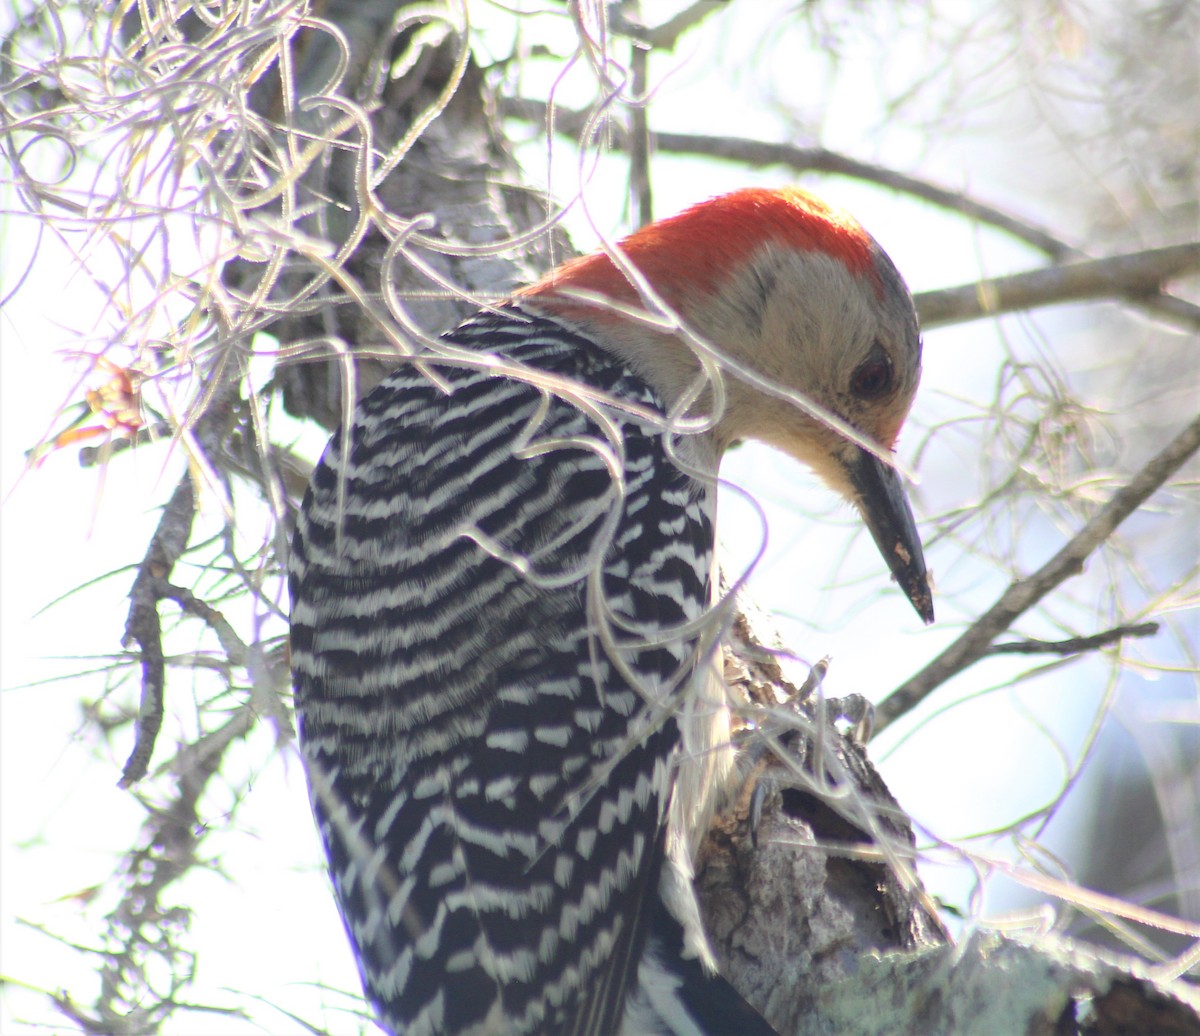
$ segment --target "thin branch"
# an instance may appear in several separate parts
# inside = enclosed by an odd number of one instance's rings
[[[858,160],[822,147],[805,147],[738,138],[672,133],[654,133],[651,140],[660,151],[675,153],[694,154],[759,166],[782,165],[799,172],[820,172],[844,176],[892,189],[960,214],[969,220],[994,227],[1022,240],[1056,260],[1075,253],[1072,247],[1046,231],[997,208],[980,201],[963,192],[942,187],[923,179],[883,166]]]
[[[249,644],[243,641],[227,618],[218,610],[199,598],[192,591],[161,580],[158,589],[160,598],[175,601],[185,613],[201,619],[215,634],[230,663],[248,671],[252,690],[251,703],[255,710],[270,717],[276,728],[277,740],[280,744],[295,737],[295,732],[291,717],[276,688],[280,682],[274,677],[278,669],[284,665],[281,659],[273,666],[260,642],[256,640]]]
[[[1137,301],[1142,308],[1154,315],[1172,324],[1189,326],[1200,330],[1200,304],[1196,304],[1178,296],[1163,292]]]
[[[170,583],[165,579],[160,582],[158,589],[159,598],[172,600],[186,613],[201,619],[215,634],[223,650],[232,664],[239,667],[248,666],[248,651],[245,643],[221,612],[196,596],[191,590]]]
[[[1138,302],[1142,297],[1157,295],[1169,280],[1200,269],[1200,241],[1111,257],[1077,262],[920,294],[915,299],[923,329],[1047,305],[1103,298],[1126,298]]]
[[[184,475],[165,508],[130,592],[130,606],[123,643],[127,646],[133,641],[138,645],[142,671],[142,694],[136,726],[134,747],[124,767],[118,786],[127,789],[146,774],[163,718],[165,670],[158,602],[161,596],[160,588],[187,547],[195,512],[191,474],[189,470]]]
[[[174,763],[175,787],[167,802],[151,809],[142,829],[140,845],[127,856],[119,870],[126,890],[108,920],[107,945],[99,971],[102,987],[94,1005],[99,1024],[83,1029],[88,1033],[158,1033],[169,1014],[179,1009],[224,1010],[184,1003],[176,997],[194,978],[195,956],[183,946],[192,911],[166,903],[165,890],[202,862],[198,850],[211,827],[202,821],[198,806],[211,781],[221,773],[228,748],[254,727],[254,711],[245,705],[234,712],[222,728],[181,750]],[[154,986],[146,976],[148,958],[157,966]],[[161,985],[164,967],[168,986],[166,992],[157,992]]]
[[[781,165],[798,172],[822,172],[846,176],[887,187],[930,202],[940,207],[960,213],[969,219],[1004,231],[1056,259],[1079,254],[1077,250],[1048,232],[961,192],[948,189],[886,167],[857,160],[822,147],[806,147],[734,137],[664,132],[650,132],[650,143],[657,151],[701,156],[756,166]],[[545,124],[551,108],[544,102],[525,98],[512,98],[502,102],[501,111],[504,116]],[[588,113],[553,106],[553,127],[563,134],[577,136],[589,122]],[[617,149],[629,149],[629,137],[619,125],[610,125],[611,145]]]
[[[610,28],[613,32],[630,37],[635,42],[657,50],[671,51],[683,34],[716,12],[728,10],[728,0],[698,0],[659,26],[647,26],[632,18],[618,5],[614,5],[609,17]]]
[[[88,468],[104,464],[125,450],[144,445],[153,445],[171,436],[174,430],[168,421],[160,421],[150,425],[137,429],[133,436],[114,437],[102,446],[80,446],[78,458],[81,467]]]
[[[648,143],[657,152],[696,155],[754,166],[782,165],[796,172],[819,172],[840,175],[886,187],[959,214],[973,222],[997,229],[1035,248],[1056,262],[1085,259],[1087,254],[1047,230],[961,192],[883,166],[860,161],[821,147],[806,147],[734,137],[660,132],[649,132]],[[1200,305],[1160,291],[1160,279],[1136,291],[1120,284],[1117,295],[1164,320],[1192,328],[1200,328]],[[546,125],[551,110],[547,103],[522,97],[502,101],[501,114]],[[938,307],[962,306],[969,316],[957,317],[963,320],[991,314],[991,310],[956,299],[942,301],[939,293],[930,293],[930,316],[926,326],[948,322]],[[553,106],[553,129],[568,136],[577,136],[589,123],[588,113]],[[617,150],[632,148],[630,134],[611,118],[606,126],[609,144]],[[979,296],[979,289],[973,285],[951,291],[969,292],[970,299]],[[1096,295],[1085,295],[1032,303],[1038,305]]]
[[[630,168],[631,187],[638,226],[644,226],[653,221],[653,204],[650,171],[651,148],[647,106],[648,76],[648,51],[634,42],[630,60],[631,87],[638,102],[631,107],[630,114],[631,125]]]
[[[914,708],[935,689],[986,655],[993,640],[1021,615],[1039,602],[1069,577],[1081,573],[1087,558],[1108,539],[1117,527],[1173,475],[1200,447],[1200,417],[1197,417],[1125,486],[1049,561],[1030,577],[1013,583],[994,605],[941,654],[881,702],[875,713],[875,729],[877,733]]]
[[[1051,654],[1065,656],[1098,649],[1119,642],[1127,637],[1150,637],[1159,633],[1160,623],[1148,622],[1143,624],[1119,626],[1096,634],[1057,641],[1025,640],[992,645],[986,653],[990,655],[1009,654]]]

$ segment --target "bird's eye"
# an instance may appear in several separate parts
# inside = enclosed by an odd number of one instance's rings
[[[868,360],[855,370],[850,380],[850,390],[855,397],[864,400],[878,399],[890,390],[892,383],[892,368],[890,360],[885,358]]]

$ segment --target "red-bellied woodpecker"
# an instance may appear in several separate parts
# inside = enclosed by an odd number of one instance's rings
[[[713,613],[715,474],[725,448],[744,437],[764,441],[805,462],[857,506],[894,576],[926,622],[933,614],[919,539],[898,474],[877,453],[892,449],[919,382],[920,348],[912,300],[894,265],[860,226],[798,190],[749,190],[714,199],[635,232],[615,251],[571,260],[503,305],[477,314],[368,393],[321,459],[298,518],[291,559],[292,657],[301,742],[337,897],[371,1001],[394,1033],[765,1034],[773,1031],[714,973],[691,882],[691,857],[730,773],[729,712],[717,674],[721,615]],[[846,426],[876,450],[847,439]]]

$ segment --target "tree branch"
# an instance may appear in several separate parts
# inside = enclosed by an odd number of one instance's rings
[[[124,891],[118,904],[106,918],[107,932],[99,970],[100,988],[90,1025],[81,1014],[77,1021],[88,1036],[103,1034],[158,1033],[172,1013],[185,1005],[193,1010],[215,1010],[205,1005],[186,1005],[179,997],[194,979],[195,957],[186,947],[192,912],[187,906],[169,903],[165,891],[194,867],[207,864],[199,855],[201,844],[211,829],[198,807],[211,782],[221,774],[228,748],[254,728],[257,717],[249,704],[238,707],[221,728],[178,752],[173,769],[176,783],[165,803],[151,808],[142,828],[140,842],[123,861],[118,871]],[[145,976],[148,958],[155,966],[153,984]]]
[[[863,957],[853,975],[827,985],[821,992],[820,1011],[803,1019],[797,1036],[824,1036],[829,1033],[861,1033],[1034,1034],[1038,1036],[1085,1032],[1099,1034],[1144,1033],[1156,1036],[1194,1036],[1200,1017],[1200,999],[1188,982],[1161,982],[1145,964],[1052,936],[1024,938],[976,929],[959,945]]]
[[[1055,556],[1030,577],[1013,583],[997,602],[958,639],[923,669],[887,696],[875,710],[875,731],[876,735],[901,716],[913,709],[936,688],[986,655],[993,640],[1021,615],[1039,602],[1066,579],[1083,571],[1085,561],[1115,531],[1117,527],[1173,475],[1200,447],[1200,417],[1197,417],[1100,510]]]
[[[1164,284],[1171,279],[1200,269],[1200,241],[1111,257],[1077,262],[920,294],[915,299],[923,329],[1047,305],[1103,298],[1125,298],[1135,302],[1160,293]]]
[[[137,642],[142,670],[142,693],[136,725],[134,747],[124,767],[118,786],[126,789],[145,776],[162,721],[165,671],[160,618],[157,610],[162,586],[187,546],[195,513],[190,470],[184,475],[166,506],[130,591],[130,606],[123,643]]]
[[[737,137],[663,132],[650,132],[650,143],[657,151],[702,156],[756,166],[781,165],[798,172],[810,171],[843,175],[893,189],[961,214],[970,219],[1002,230],[1056,259],[1079,253],[1071,246],[1048,232],[958,191],[950,190],[886,167],[857,160],[822,147],[804,147]],[[525,98],[509,98],[501,103],[502,115],[545,125],[552,108],[544,102]],[[553,126],[560,134],[576,136],[589,124],[588,114],[557,106],[553,106]],[[616,120],[609,120],[610,144],[619,151],[630,147],[629,135]]]
[[[662,152],[696,155],[754,166],[782,165],[796,172],[819,172],[840,175],[892,189],[961,215],[971,221],[997,229],[1037,249],[1056,262],[1087,258],[1085,253],[1045,229],[970,196],[884,166],[860,161],[821,147],[806,147],[734,137],[660,132],[648,134],[650,148]],[[1200,305],[1160,291],[1162,277],[1143,288],[1118,285],[1117,295],[1167,321],[1200,329]],[[994,313],[977,305],[973,310],[965,299],[978,299],[980,292],[976,284],[948,290],[966,292],[961,298],[941,300],[941,293],[929,293],[930,316],[925,326],[949,322],[942,312],[949,312],[962,321]],[[508,98],[500,104],[503,115],[546,125],[552,108],[544,102],[525,98]],[[575,138],[589,123],[588,113],[553,106],[552,126],[556,131]],[[632,145],[628,131],[614,118],[605,123],[609,144],[617,150],[629,150]],[[1031,305],[1099,296],[1088,295],[1063,298],[1051,297]]]
[[[695,0],[691,5],[668,20],[656,26],[645,25],[629,17],[619,5],[614,5],[610,13],[610,29],[652,49],[671,51],[683,34],[716,12],[728,9],[728,0]]]
[[[630,163],[630,184],[638,226],[643,226],[653,221],[653,202],[650,171],[651,150],[647,103],[649,98],[648,49],[634,41],[631,47],[630,64],[631,87],[635,100],[630,109],[631,130]]]
[[[987,651],[988,655],[1011,654],[1051,654],[1065,656],[1098,649],[1120,641],[1127,637],[1148,637],[1157,635],[1161,624],[1153,622],[1134,625],[1123,625],[1096,634],[1057,641],[1025,640],[992,645]]]

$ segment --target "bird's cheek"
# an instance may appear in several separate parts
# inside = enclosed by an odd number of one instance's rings
[[[809,465],[827,487],[848,502],[854,502],[857,494],[847,475],[846,466],[836,459],[834,455],[827,453],[821,455],[816,462]]]
[[[913,394],[905,395],[901,393],[878,413],[874,415],[874,436],[877,442],[891,450],[895,450],[904,423],[913,404]]]
[[[762,437],[767,441],[807,467],[829,488],[847,500],[855,500],[855,491],[847,475],[848,466],[841,454],[849,444],[827,428],[806,422],[798,426],[794,425],[777,424],[770,435]]]
[[[886,414],[883,420],[877,422],[871,437],[881,446],[894,452],[900,433],[905,414],[901,413],[896,415]]]

